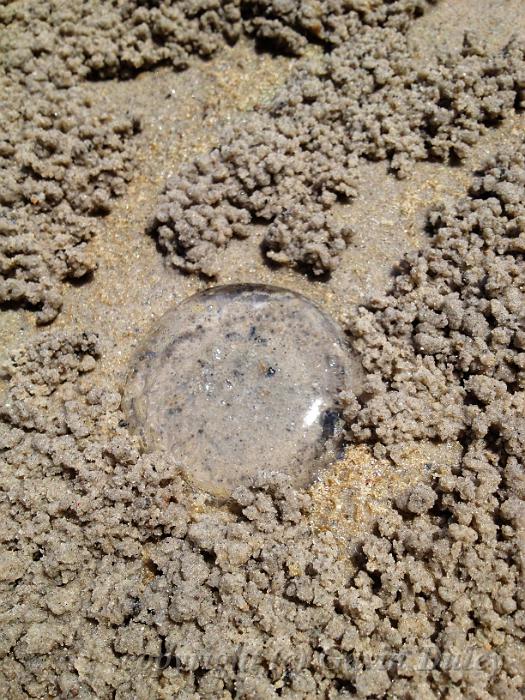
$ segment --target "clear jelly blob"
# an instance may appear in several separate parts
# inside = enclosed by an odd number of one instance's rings
[[[213,492],[227,493],[262,470],[287,472],[298,486],[308,483],[321,463],[328,460],[339,440],[337,401],[339,391],[346,388],[349,355],[341,332],[329,317],[305,297],[284,289],[259,285],[242,284],[216,287],[191,297],[164,315],[136,357],[125,392],[124,404],[132,429],[139,433],[147,447],[167,449],[195,483]]]

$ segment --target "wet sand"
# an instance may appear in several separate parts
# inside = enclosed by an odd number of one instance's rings
[[[152,236],[146,234],[166,179],[195,157],[218,144],[225,124],[243,125],[255,104],[268,105],[302,59],[255,52],[252,41],[244,38],[206,62],[195,58],[183,73],[162,65],[125,81],[117,78],[83,84],[96,109],[140,114],[142,124],[130,182],[107,216],[97,219],[97,234],[88,245],[98,268],[84,280],[63,286],[63,308],[50,326],[36,327],[33,311],[9,305],[2,312],[0,335],[3,359],[21,352],[1,382],[10,403],[4,412],[5,514],[12,536],[0,569],[12,611],[3,669],[6,697],[175,697],[351,697],[405,696],[434,698],[458,684],[457,697],[519,697],[523,689],[523,599],[513,554],[502,555],[507,570],[489,592],[468,570],[468,591],[453,573],[455,559],[435,550],[441,571],[410,541],[410,530],[466,547],[458,562],[482,533],[458,532],[472,523],[447,502],[446,488],[434,484],[464,477],[465,439],[408,441],[396,449],[396,457],[372,455],[374,444],[348,444],[345,457],[323,473],[307,493],[262,481],[236,495],[230,508],[216,508],[206,494],[187,487],[172,460],[142,453],[126,429],[118,405],[132,355],[152,324],[175,304],[210,285],[246,282],[279,285],[308,296],[343,326],[349,309],[389,290],[398,260],[428,243],[425,221],[430,208],[464,197],[476,169],[507,144],[517,143],[525,127],[523,113],[511,114],[481,137],[461,165],[418,161],[404,180],[394,178],[385,162],[360,162],[357,198],[334,206],[335,218],[352,226],[353,237],[332,274],[321,281],[295,269],[267,265],[260,252],[266,227],[254,224],[251,238],[233,241],[221,252],[218,280],[210,281],[172,269]],[[407,36],[422,65],[444,45],[458,51],[465,30],[478,30],[494,52],[525,26],[524,4],[443,0],[411,24]],[[503,600],[456,643],[483,649],[498,666],[492,674],[480,669],[399,673],[377,660],[382,655],[435,644],[441,655],[456,647],[455,634],[475,606],[485,606],[489,595]],[[499,505],[474,515],[517,550],[518,520],[497,523],[505,504],[524,496],[505,487],[487,492]],[[254,670],[244,673],[228,660],[209,657],[219,639],[231,655],[254,644]],[[99,350],[77,337],[83,333],[98,335]],[[403,602],[399,604],[387,581],[391,570]],[[35,484],[35,497],[18,495],[23,484]],[[26,521],[13,511],[23,501],[31,517]],[[404,628],[409,622],[423,630],[417,640]],[[292,649],[302,643],[307,661],[295,659]],[[24,354],[24,346],[42,341],[44,349]],[[485,543],[489,568],[498,546]],[[374,631],[368,664],[364,640]],[[317,61],[322,51],[314,45],[306,52]],[[45,373],[56,365],[65,382]],[[68,626],[78,626],[78,636],[65,634]],[[417,489],[412,506],[406,490]],[[26,407],[11,409],[16,400]]]

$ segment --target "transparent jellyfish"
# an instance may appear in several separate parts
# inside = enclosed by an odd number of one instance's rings
[[[136,356],[125,391],[124,404],[131,426],[141,437],[147,449],[167,449],[196,484],[212,492],[225,494],[238,485],[248,483],[252,476],[264,470],[286,472],[298,487],[307,484],[320,466],[332,458],[341,438],[338,404],[338,393],[348,387],[349,355],[343,335],[335,323],[311,301],[296,293],[276,287],[243,284],[216,287],[190,297],[163,316]]]

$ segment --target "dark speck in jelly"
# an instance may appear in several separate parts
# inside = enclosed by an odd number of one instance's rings
[[[340,418],[339,412],[332,410],[326,410],[322,418],[323,435],[325,439],[333,437],[336,431],[337,423]]]
[[[263,470],[287,472],[298,487],[308,484],[321,464],[326,463],[328,454],[334,455],[341,440],[337,402],[340,390],[350,389],[349,350],[337,325],[313,303],[299,294],[280,288],[244,284],[216,287],[189,298],[162,317],[136,356],[126,388],[123,406],[133,430],[140,434],[147,448],[168,450],[195,483],[213,492],[226,493]]]

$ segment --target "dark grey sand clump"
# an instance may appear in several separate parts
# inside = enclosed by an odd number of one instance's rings
[[[1,523],[0,582],[1,589],[0,688],[1,698],[415,698],[522,698],[525,691],[525,590],[523,579],[525,516],[523,371],[525,336],[524,317],[525,145],[518,139],[475,174],[465,197],[429,212],[427,247],[401,261],[390,291],[345,314],[347,331],[367,376],[362,392],[343,395],[347,437],[399,463],[402,443],[423,439],[459,441],[461,461],[393,498],[379,521],[341,549],[334,534],[312,526],[310,493],[294,489],[284,477],[260,477],[234,492],[231,507],[213,510],[184,480],[175,459],[142,451],[127,426],[120,395],[89,379],[100,358],[101,339],[83,329],[47,333],[15,352],[4,372],[10,383],[0,410]],[[93,221],[123,189],[130,172],[137,122],[132,115],[102,115],[83,102],[80,80],[126,76],[168,60],[180,68],[191,54],[208,55],[243,31],[263,44],[293,54],[316,42],[328,53],[320,62],[301,64],[283,96],[235,129],[219,149],[191,164],[170,183],[157,215],[157,234],[178,267],[212,274],[221,261],[215,256],[233,235],[248,235],[251,223],[268,223],[266,249],[279,262],[304,265],[319,273],[336,267],[349,234],[332,217],[338,198],[351,198],[359,159],[387,159],[400,176],[418,158],[459,159],[483,131],[523,105],[523,50],[514,43],[494,58],[468,36],[461,56],[439,58],[433,68],[415,66],[402,34],[427,4],[414,2],[287,3],[280,2],[233,3],[59,4],[35,1],[5,5],[0,12],[8,33],[2,85],[10,91],[0,152],[7,177],[2,187],[1,298],[6,303],[28,304],[47,322],[60,310],[61,280],[85,276],[95,267],[88,254]]]

